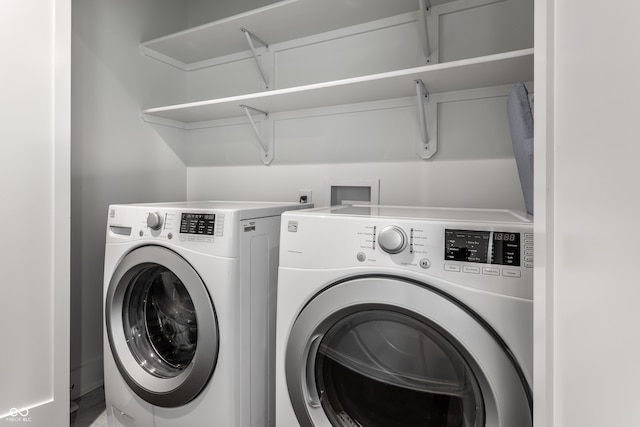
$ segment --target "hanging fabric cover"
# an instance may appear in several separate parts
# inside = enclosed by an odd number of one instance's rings
[[[507,111],[513,148],[522,189],[527,213],[533,216],[533,118],[528,96],[528,91],[523,83],[517,83],[512,87],[507,100]]]

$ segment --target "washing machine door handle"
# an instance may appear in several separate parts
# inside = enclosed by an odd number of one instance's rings
[[[310,406],[314,408],[318,408],[321,407],[321,403],[317,388],[315,377],[315,361],[322,339],[323,335],[318,335],[311,339],[305,367],[305,383],[307,386],[307,401]]]

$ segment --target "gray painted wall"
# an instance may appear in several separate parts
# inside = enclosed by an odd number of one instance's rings
[[[214,1],[208,0],[189,0],[187,14],[188,22],[188,26],[192,27],[208,23],[216,19],[220,19],[238,14],[274,3],[280,0],[218,0]]]
[[[141,107],[151,104],[169,102],[185,92],[186,78],[177,70],[144,57],[140,52],[139,42],[182,29],[186,26],[186,9],[182,2],[163,0],[112,1],[84,0],[73,2],[72,67],[72,262],[71,317],[71,370],[72,396],[76,396],[100,385],[102,381],[102,303],[104,240],[108,205],[114,203],[148,202],[185,199],[186,195],[186,180],[184,135],[180,132],[163,130],[162,136],[140,119]]]

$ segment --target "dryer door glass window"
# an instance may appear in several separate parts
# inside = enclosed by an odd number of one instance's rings
[[[372,427],[378,426],[393,427],[429,426],[456,427],[485,426],[484,405],[479,385],[469,365],[448,338],[434,327],[407,315],[385,310],[359,311],[342,319],[326,332],[319,346],[315,362],[316,387],[325,413],[334,426],[347,426],[358,425]]]
[[[165,267],[157,264],[147,263],[141,267],[130,283],[126,292],[123,307],[123,321],[129,347],[140,366],[156,377],[171,378],[181,373],[191,362],[196,351],[198,330],[194,304],[185,286],[175,274]]]

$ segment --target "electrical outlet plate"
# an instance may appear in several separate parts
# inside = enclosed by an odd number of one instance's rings
[[[312,190],[310,189],[299,189],[298,192],[299,194],[298,199],[300,203],[312,203]]]

